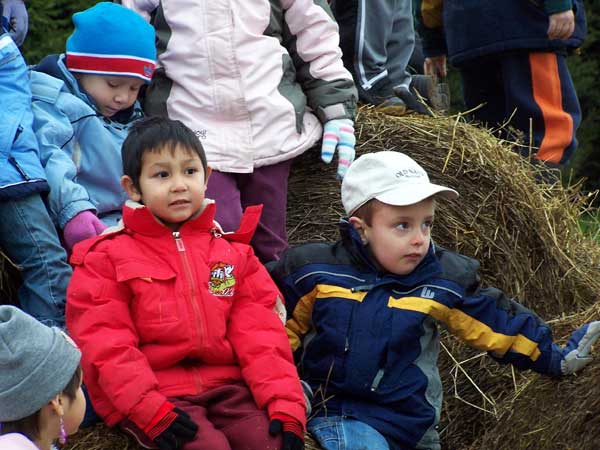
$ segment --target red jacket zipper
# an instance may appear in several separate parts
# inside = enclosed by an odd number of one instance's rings
[[[194,322],[195,326],[192,328],[196,335],[193,343],[196,348],[201,349],[202,341],[206,334],[206,329],[204,321],[206,319],[200,310],[198,303],[198,299],[196,285],[192,271],[188,260],[187,255],[183,241],[180,232],[176,231],[172,233],[182,262],[188,283],[190,296],[186,296],[191,304],[194,315]],[[195,371],[194,376],[200,393],[202,390],[202,383]]]

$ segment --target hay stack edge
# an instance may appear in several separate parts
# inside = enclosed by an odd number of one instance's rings
[[[425,168],[433,181],[453,187],[461,194],[459,200],[439,202],[433,233],[435,243],[476,258],[481,262],[482,284],[500,288],[534,310],[551,324],[556,338],[562,343],[573,329],[583,322],[600,319],[600,251],[599,244],[580,230],[579,218],[591,200],[576,186],[565,188],[560,185],[535,182],[543,176],[542,169],[532,166],[513,151],[514,143],[499,141],[489,131],[469,126],[460,116],[427,118],[419,116],[392,117],[379,114],[374,109],[362,109],[356,121],[357,155],[386,149],[407,153]],[[580,374],[560,381],[548,379],[529,372],[518,372],[494,362],[483,353],[470,350],[450,336],[443,336],[440,368],[445,390],[444,407],[440,429],[444,450],[565,449],[590,450],[600,448],[600,386],[596,381],[600,374],[600,356]],[[289,184],[288,223],[289,238],[292,245],[316,241],[328,241],[337,239],[337,221],[343,215],[334,165],[324,166],[317,151],[303,154],[294,164]],[[72,450],[138,449],[137,443],[119,433],[100,425],[79,431],[65,447]],[[306,449],[318,449],[309,438]]]

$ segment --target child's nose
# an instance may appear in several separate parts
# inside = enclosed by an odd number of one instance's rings
[[[119,103],[126,103],[128,100],[128,92],[125,90],[120,90],[116,93],[115,97],[115,101]]]
[[[174,192],[178,192],[187,190],[187,186],[182,176],[174,176],[171,188]]]
[[[412,238],[413,245],[419,246],[423,244],[425,240],[425,234],[422,229],[417,229],[413,235],[413,240]]]

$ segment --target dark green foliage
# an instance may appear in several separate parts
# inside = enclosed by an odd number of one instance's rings
[[[29,16],[29,32],[23,47],[23,52],[28,63],[35,64],[46,55],[54,53],[60,53],[64,51],[66,39],[72,33],[72,22],[71,17],[73,13],[84,10],[97,3],[97,0],[27,0]]]
[[[600,189],[600,55],[600,2],[586,2],[586,9],[588,24],[588,36],[578,55],[573,56],[569,58],[569,66],[578,94],[583,113],[583,120],[577,135],[579,140],[579,147],[571,164],[573,170],[576,176],[587,178],[586,189],[591,190]]]

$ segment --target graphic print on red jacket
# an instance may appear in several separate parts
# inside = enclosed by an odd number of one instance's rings
[[[304,400],[285,329],[274,309],[279,293],[266,270],[259,262],[249,245],[235,241],[248,242],[257,223],[260,209],[248,210],[238,233],[222,235],[214,223],[215,203],[209,203],[198,217],[191,219],[174,232],[157,221],[146,207],[128,202],[123,211],[124,229],[85,242],[75,248],[71,261],[74,266],[74,273],[69,287],[66,317],[68,329],[83,352],[84,379],[95,409],[108,425],[112,426],[127,417],[141,428],[145,428],[168,397],[195,395],[220,386],[241,382],[248,385],[259,408],[267,410],[270,418],[276,413],[284,413],[296,419],[304,426],[306,421]]]

